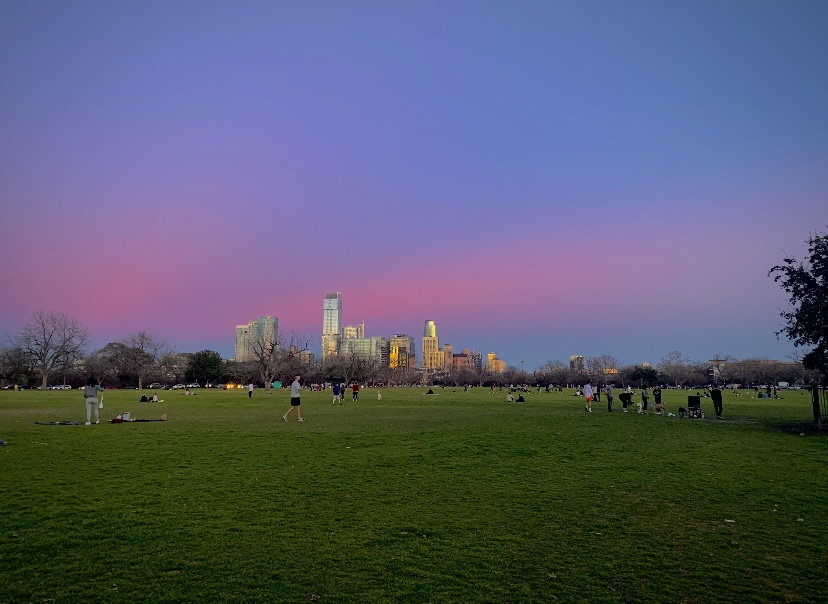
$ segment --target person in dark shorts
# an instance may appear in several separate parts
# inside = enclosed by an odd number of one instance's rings
[[[305,421],[301,414],[300,395],[301,386],[300,382],[301,376],[297,375],[290,388],[290,403],[291,405],[287,412],[283,415],[283,420],[287,422],[288,420],[288,415],[293,411],[294,407],[297,411],[298,421],[302,422]]]

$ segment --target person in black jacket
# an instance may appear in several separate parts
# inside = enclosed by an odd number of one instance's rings
[[[656,414],[664,414],[664,406],[662,402],[662,392],[660,386],[656,385],[653,389],[652,393],[654,401],[654,405],[653,409]]]
[[[722,400],[722,391],[716,384],[711,391],[711,397],[714,407],[716,418],[721,420],[722,418],[723,405]]]

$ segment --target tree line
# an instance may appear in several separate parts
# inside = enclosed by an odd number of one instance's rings
[[[89,352],[89,333],[77,319],[61,313],[38,311],[0,351],[0,384],[48,387],[55,384],[82,385],[90,375],[106,387],[141,388],[153,382],[169,385],[177,383],[254,383],[268,388],[275,381],[288,382],[297,374],[303,375],[305,383],[357,382],[404,386],[426,382],[433,385],[460,386],[467,385],[529,384],[539,386],[579,385],[589,381],[598,384],[611,383],[636,386],[656,384],[695,387],[711,383],[752,385],[785,382],[794,384],[810,382],[809,372],[797,363],[777,363],[759,359],[736,360],[731,357],[716,357],[713,362],[694,361],[675,351],[668,353],[656,367],[641,365],[622,366],[616,358],[609,355],[585,357],[583,368],[572,368],[560,361],[549,361],[530,373],[512,365],[502,373],[492,373],[483,368],[458,371],[445,370],[426,374],[401,368],[392,369],[372,359],[356,354],[345,354],[314,363],[304,362],[302,352],[308,349],[309,339],[295,333],[286,336],[280,332],[274,341],[254,340],[249,360],[243,361],[224,360],[217,351],[178,352],[163,340],[145,331],[139,331]]]
[[[584,367],[574,369],[559,361],[549,361],[531,373],[509,366],[504,373],[494,374],[484,370],[445,371],[427,374],[383,366],[378,361],[355,354],[340,355],[318,363],[304,363],[302,353],[308,349],[309,339],[296,333],[265,339],[263,335],[253,342],[250,358],[242,362],[223,360],[217,351],[205,350],[194,353],[177,352],[163,340],[143,330],[89,352],[89,333],[77,319],[61,313],[39,310],[0,349],[0,385],[17,384],[30,387],[38,382],[43,389],[58,380],[62,384],[80,385],[90,374],[106,386],[142,388],[149,380],[167,384],[179,382],[255,382],[268,388],[274,381],[288,381],[293,375],[302,374],[306,383],[351,382],[409,385],[425,381],[443,385],[530,384],[542,386],[583,384],[587,380],[597,384],[699,386],[710,383],[751,385],[784,382],[792,384],[819,383],[828,373],[828,235],[816,233],[807,238],[808,256],[801,261],[789,256],[767,273],[789,296],[789,307],[780,313],[785,325],[776,334],[789,338],[797,348],[810,348],[797,363],[778,363],[760,359],[738,360],[717,355],[712,361],[699,362],[688,359],[676,350],[667,354],[657,366],[623,366],[609,354],[584,358]]]

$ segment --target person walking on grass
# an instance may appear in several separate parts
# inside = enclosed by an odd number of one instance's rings
[[[613,398],[613,383],[607,383],[605,388],[605,392],[607,399],[608,412],[612,412]]]
[[[104,392],[104,389],[99,386],[94,377],[89,377],[87,384],[84,388],[84,396],[86,404],[86,420],[85,425],[91,425],[91,418],[92,412],[94,409],[95,420],[95,424],[99,424],[99,402],[97,396],[97,392]]]
[[[586,412],[592,413],[592,407],[591,409],[593,398],[594,398],[592,386],[590,382],[587,382],[583,388],[583,395],[585,399],[586,405]]]
[[[340,384],[336,382],[333,386],[333,400],[332,404],[334,405],[338,402],[342,405]]]
[[[287,412],[283,415],[283,419],[286,423],[288,420],[288,415],[293,411],[294,407],[297,411],[298,421],[302,422],[306,420],[301,416],[300,395],[301,386],[300,382],[301,376],[297,375],[291,385],[290,390],[290,407]]]
[[[247,387],[248,389],[248,397],[251,398],[252,398],[252,396],[254,388],[254,384],[251,382],[250,382]]]

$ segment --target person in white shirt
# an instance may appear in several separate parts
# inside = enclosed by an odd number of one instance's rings
[[[301,414],[300,397],[301,384],[300,383],[301,376],[297,375],[291,385],[290,392],[290,403],[291,405],[287,412],[283,415],[283,420],[287,422],[288,420],[288,415],[293,411],[294,407],[297,411],[298,421],[302,422],[305,421]]]
[[[586,403],[586,412],[593,412],[591,407],[594,396],[593,391],[591,384],[589,382],[584,385],[583,389],[583,393]]]

